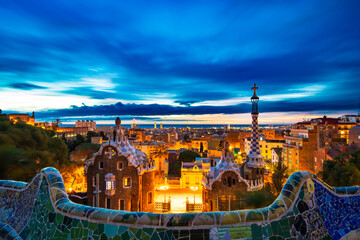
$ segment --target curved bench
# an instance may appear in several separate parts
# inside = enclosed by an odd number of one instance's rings
[[[38,173],[30,183],[0,180],[0,223],[10,227],[19,235],[14,238],[47,239],[78,239],[90,237],[96,239],[195,239],[228,239],[232,238],[275,239],[295,238],[300,236],[306,239],[325,238],[339,239],[345,236],[349,236],[360,229],[360,187],[352,187],[334,188],[329,186],[314,175],[307,172],[296,172],[289,177],[277,199],[268,207],[257,209],[226,212],[188,213],[178,214],[158,214],[152,213],[119,211],[92,207],[73,203],[68,199],[60,173],[55,168],[45,168]],[[0,229],[0,235],[4,231]]]

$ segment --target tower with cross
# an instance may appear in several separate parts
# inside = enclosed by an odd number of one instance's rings
[[[248,154],[246,164],[245,178],[251,180],[260,180],[260,182],[263,182],[264,169],[266,164],[262,155],[261,154],[259,142],[258,119],[259,114],[258,107],[259,98],[256,93],[256,90],[259,90],[255,83],[254,86],[250,89],[254,90],[253,96],[251,98],[252,106],[252,110],[251,114],[252,118],[251,143],[249,156]]]

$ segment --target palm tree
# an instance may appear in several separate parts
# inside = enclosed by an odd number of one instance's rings
[[[159,144],[156,148],[153,154],[153,157],[159,159],[159,160],[163,160],[168,154],[168,152],[164,144]],[[159,167],[158,165],[160,171],[161,169],[161,161],[159,161],[160,165]]]
[[[58,128],[60,124],[61,126],[62,122],[59,120],[61,119],[56,119],[54,123],[54,121],[52,121],[53,131],[56,131]]]

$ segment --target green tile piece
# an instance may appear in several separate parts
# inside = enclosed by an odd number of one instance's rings
[[[273,234],[277,234],[276,235],[281,233],[282,231],[281,225],[280,225],[279,221],[273,221],[272,223],[271,221],[271,226]]]
[[[151,237],[151,240],[160,240],[158,233],[155,231],[154,231]]]
[[[142,232],[141,229],[138,229],[138,230],[135,235],[137,239],[140,239],[141,237]]]
[[[89,227],[88,228],[93,231],[97,228],[97,224],[92,222],[89,222]]]
[[[290,228],[289,219],[287,218],[285,219],[283,219],[279,221],[281,226],[284,232],[285,229],[286,231],[290,230]]]
[[[128,231],[130,238],[131,239],[133,239],[135,236],[135,234],[130,231]]]
[[[130,238],[129,234],[126,230],[126,232],[124,232],[121,236],[122,239],[125,240],[129,240]]]
[[[117,234],[118,228],[116,225],[106,224],[104,226],[104,230],[107,237],[113,237]]]
[[[263,234],[265,237],[269,237],[273,234],[272,233],[271,225],[269,224],[267,225],[266,226],[262,228]]]
[[[151,236],[154,230],[153,228],[143,228],[143,232],[144,232],[150,236]]]
[[[258,226],[257,224],[253,224],[251,225],[252,237],[255,238],[262,238],[262,231],[261,226]]]
[[[128,227],[124,226],[119,226],[118,233],[118,235],[121,235],[128,230]]]
[[[137,228],[129,227],[130,232],[131,232],[135,235],[138,229]]]
[[[104,233],[102,233],[100,239],[101,240],[107,240],[106,234]]]

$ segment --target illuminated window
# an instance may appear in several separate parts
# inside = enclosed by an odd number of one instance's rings
[[[114,181],[106,181],[106,190],[115,190],[115,185]]]
[[[123,162],[122,161],[118,161],[117,164],[117,168],[118,170],[122,170],[123,168]]]
[[[124,177],[124,187],[128,187],[127,188],[131,187],[131,178],[130,177],[126,177],[125,179]]]
[[[148,204],[151,204],[153,200],[153,196],[152,192],[148,192]]]

